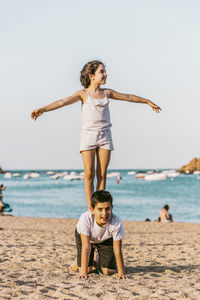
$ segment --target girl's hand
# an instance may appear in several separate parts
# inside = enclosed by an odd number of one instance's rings
[[[37,109],[35,110],[31,113],[31,117],[34,121],[35,120],[44,113],[43,112],[41,109]]]
[[[161,110],[161,108],[157,105],[152,102],[147,103],[149,104],[156,113],[159,113]]]

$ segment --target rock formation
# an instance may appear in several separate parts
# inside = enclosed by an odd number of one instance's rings
[[[5,172],[5,170],[4,172],[0,166],[0,174],[6,173]]]
[[[181,167],[178,171],[178,172],[183,173],[189,174],[194,172],[195,171],[200,171],[200,158],[193,158],[188,164]]]

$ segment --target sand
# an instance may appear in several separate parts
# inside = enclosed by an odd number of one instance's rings
[[[113,299],[196,299],[200,299],[200,249],[199,245],[200,235],[200,224],[177,223],[169,224],[162,224],[154,222],[124,222],[126,234],[123,244],[123,249],[127,279],[119,280],[114,276],[109,277],[92,273],[88,280],[79,278],[78,273],[69,271],[68,268],[76,256],[76,251],[74,235],[76,220],[14,217],[0,216],[0,222],[0,237],[0,299]]]

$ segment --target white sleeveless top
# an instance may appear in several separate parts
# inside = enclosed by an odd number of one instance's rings
[[[103,131],[109,129],[112,125],[110,119],[109,102],[110,102],[108,98],[107,97],[106,93],[104,90],[105,96],[103,99],[100,99],[92,98],[87,90],[86,90],[88,97],[86,101],[82,106],[82,128],[85,132],[85,130],[90,131]]]

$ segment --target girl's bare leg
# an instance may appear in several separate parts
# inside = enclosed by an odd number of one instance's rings
[[[105,190],[106,186],[106,182],[107,168],[110,160],[111,152],[112,151],[101,148],[98,148],[97,151],[97,167],[96,171],[97,181],[97,185],[96,190]]]
[[[91,149],[93,150],[82,151],[81,153],[84,166],[85,185],[85,192],[88,206],[89,210],[91,206],[91,196],[94,191],[94,186],[95,168],[95,159],[96,149]]]

